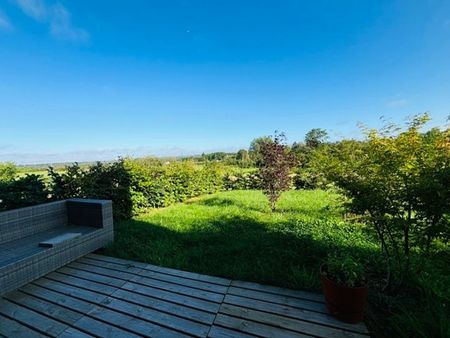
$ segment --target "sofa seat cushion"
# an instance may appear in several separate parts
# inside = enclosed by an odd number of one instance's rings
[[[1,269],[11,264],[17,263],[28,258],[47,250],[51,250],[54,246],[39,246],[40,243],[63,236],[69,233],[77,233],[83,235],[99,230],[98,228],[86,226],[63,226],[43,231],[30,236],[0,244],[0,269]],[[64,244],[79,237],[79,236],[65,239]]]

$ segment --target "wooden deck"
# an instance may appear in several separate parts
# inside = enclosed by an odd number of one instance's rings
[[[213,337],[221,338],[232,337],[369,337],[364,324],[351,325],[339,322],[328,315],[321,295],[202,275],[92,254],[84,257],[21,288],[0,299],[0,336],[29,338],[38,337]]]

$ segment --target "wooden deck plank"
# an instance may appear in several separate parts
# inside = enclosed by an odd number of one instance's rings
[[[238,318],[219,313],[216,318],[214,326],[219,325],[217,326],[225,327],[229,329],[236,330],[250,335],[254,335],[258,337],[279,338],[291,338],[312,337],[309,335],[307,335],[280,328],[278,328],[268,325],[260,323],[256,323],[252,321],[245,320]]]
[[[191,278],[187,278],[182,276],[175,276],[172,274],[168,274],[158,271],[150,270],[146,264],[137,274],[148,277],[168,282],[187,286],[204,290],[209,291],[220,293],[225,293],[227,289],[228,285],[218,285],[218,284]],[[78,262],[83,263],[90,264],[98,266],[117,270],[121,271],[128,266],[117,262],[113,262],[109,261],[107,262],[89,258],[84,257],[84,258],[78,260]]]
[[[168,275],[144,269],[140,273],[139,275],[147,277],[158,280],[180,285],[201,290],[213,292],[221,294],[225,294],[228,288],[228,286],[217,285],[201,281],[194,280],[176,276]]]
[[[83,299],[88,301],[94,303],[100,302],[105,299],[108,295],[92,292],[88,290],[81,289],[77,287],[69,285],[56,281],[49,279],[47,279],[44,277],[33,282],[32,284],[43,287],[56,292],[69,296],[76,298]]]
[[[57,337],[60,338],[89,338],[94,337],[94,336],[87,334],[78,330],[74,328],[68,328],[62,333]]]
[[[20,323],[27,326],[32,327],[41,332],[50,336],[55,337],[64,331],[68,326],[57,321],[44,315],[38,313],[22,306],[20,306],[8,300],[4,299],[0,299],[0,314],[1,314],[10,318],[13,318]]]
[[[229,287],[228,294],[265,301],[297,308],[309,310],[323,313],[327,314],[327,310],[325,304],[322,304],[315,302],[303,300],[296,298],[276,295],[268,293],[233,287]]]
[[[141,276],[145,276],[150,278],[186,286],[203,290],[208,291],[224,294],[226,291],[228,286],[219,285],[202,281],[192,279],[179,276],[175,276],[162,273],[146,269],[141,269],[137,274]],[[77,262],[84,263],[106,268],[122,271],[124,266],[125,265],[113,262],[104,263],[104,261],[100,261],[87,258],[84,258],[77,261]]]
[[[186,318],[192,318],[193,320],[209,324],[213,323],[214,315],[208,312],[198,310],[181,305],[180,302],[174,303],[153,297],[144,295],[121,289],[119,289],[112,294],[113,297],[117,298],[145,306],[153,309],[158,310]],[[96,282],[101,282],[117,286],[127,283],[122,280],[95,274],[70,268],[65,268],[64,272],[69,275],[87,279]],[[59,269],[58,272],[62,270],[63,269]]]
[[[218,326],[213,326],[210,331],[208,337],[213,338],[254,338],[255,336],[256,335],[251,335],[226,328]]]
[[[94,292],[109,295],[113,293],[119,288],[113,287],[95,282],[84,279],[63,274],[56,272],[54,272],[47,275],[46,278],[52,280],[62,282],[74,286],[88,289]]]
[[[80,320],[73,324],[80,330],[87,332],[90,332],[92,335],[100,337],[117,338],[131,337],[132,338],[142,337],[142,335],[138,335],[121,329],[112,325],[110,325],[94,319],[88,316],[83,316]]]
[[[234,280],[231,282],[231,286],[236,287],[269,293],[284,296],[292,297],[297,298],[323,303],[325,302],[323,295],[315,293],[298,290],[294,290],[272,286],[264,285],[256,283],[241,281]]]
[[[140,274],[143,269],[139,267],[132,263],[130,263],[126,265],[113,262],[95,260],[87,257],[80,257],[75,263],[94,265],[100,267],[109,269],[114,270],[121,271],[133,274]]]
[[[334,319],[327,312],[322,295],[304,291],[294,290],[241,281],[235,281],[120,259],[93,254],[89,254],[39,279],[0,299],[0,336],[10,337],[12,332],[19,337],[33,337],[50,336],[66,338],[107,337],[178,337],[182,336],[223,338],[238,337],[244,338],[263,337],[369,337],[365,324],[347,324]]]
[[[188,295],[194,297],[218,303],[220,303],[223,301],[224,295],[210,292],[191,288],[179,285],[152,279],[147,277],[137,276],[130,281],[148,286],[162,289],[176,293],[184,295]]]
[[[76,277],[85,279],[104,284],[114,287],[118,288],[127,282],[125,280],[113,278],[95,273],[82,270],[66,266],[55,271],[57,272]]]
[[[124,330],[130,331],[138,335],[148,337],[166,337],[170,338],[183,337],[188,337],[188,335],[165,328],[140,319],[122,312],[117,312],[108,308],[97,306],[86,315],[105,321],[118,327],[123,331]],[[124,336],[122,332],[122,337],[128,337],[128,331]],[[82,320],[88,317],[86,316],[82,318]],[[100,336],[105,336],[104,333]]]
[[[111,276],[127,281],[131,280],[139,275],[132,272],[134,269],[131,268],[127,270],[123,269],[122,271],[113,269],[108,269],[110,268],[96,266],[79,261],[75,261],[68,266],[76,269],[85,271],[92,272],[106,276]]]
[[[89,330],[91,325],[102,327],[104,332],[113,332],[110,334],[124,334],[123,330],[128,330],[132,331],[136,334],[147,336],[150,331],[155,336],[166,337],[175,337],[181,335],[179,333],[134,317],[135,316],[129,315],[129,308],[127,313],[114,311],[118,309],[113,307],[109,298],[105,297],[99,301],[95,301],[90,298],[90,292],[86,290],[80,289],[77,295],[83,299],[68,298],[71,296],[66,295],[63,300],[65,302],[70,301],[70,306],[76,309],[80,309],[85,310],[89,307],[89,311],[85,312],[86,315],[94,318],[86,319],[84,315],[77,321],[71,324],[80,329]],[[109,324],[98,322],[98,320],[107,322]],[[55,296],[54,294],[49,296],[50,298]],[[95,304],[89,304],[89,302],[95,302]],[[58,291],[62,291],[60,287]]]
[[[356,324],[350,324],[340,321],[329,315],[307,310],[304,310],[278,304],[264,302],[259,300],[251,299],[233,295],[225,295],[224,303],[267,312],[277,314],[296,319],[313,322],[320,324],[364,334],[368,334],[368,330],[363,323]]]
[[[141,319],[152,322],[157,325],[162,326],[199,337],[205,337],[209,330],[210,326],[172,315],[157,311],[121,300],[110,297],[102,303],[102,305],[114,310],[120,311]]]
[[[356,333],[352,333],[344,330],[330,327],[310,322],[307,322],[269,313],[236,306],[227,304],[223,304],[220,309],[219,313],[228,315],[250,321],[266,324],[275,327],[289,330],[304,334],[320,337],[327,338],[327,337],[334,338],[350,337],[355,338],[367,338],[367,336]]]
[[[166,290],[163,290],[139,284],[128,282],[122,286],[122,290],[123,289],[135,292],[141,294],[173,302],[179,304],[191,307],[197,309],[213,313],[217,313],[221,304],[218,303],[192,297],[186,295],[182,295],[176,294]]]
[[[231,280],[224,278],[206,275],[190,272],[168,268],[144,263],[135,263],[137,267],[157,272],[164,273],[170,275],[182,277],[191,279],[226,286],[230,286]],[[124,265],[129,265],[131,261],[108,256],[99,255],[95,254],[89,254],[84,257],[94,259],[101,261],[106,261],[118,263]]]
[[[105,263],[104,267],[88,264],[88,259],[81,259],[76,262],[71,264],[70,266],[87,271],[100,273],[107,276],[119,278],[141,284],[166,290],[199,298],[217,302],[218,303],[222,302],[225,293],[217,293],[198,289],[174,283],[153,278],[143,275],[143,272],[131,275],[129,269],[122,267],[116,269],[117,264],[113,267],[111,263]]]
[[[53,304],[43,299],[32,296],[21,291],[15,291],[10,293],[5,296],[5,299],[9,300],[18,304],[18,305],[26,307],[45,316],[53,318],[68,325],[72,324],[81,318],[83,315],[82,313],[73,311],[69,309]]]
[[[113,311],[118,311],[126,315],[130,315],[137,318],[146,319],[148,331],[158,335],[166,334],[168,336],[176,333],[164,327],[171,328],[197,336],[205,336],[209,329],[209,325],[202,324],[194,321],[141,306],[122,300],[108,297],[98,301],[90,299],[89,294],[86,296],[81,296],[87,290],[82,289],[79,292],[78,296],[85,300]],[[88,313],[88,314],[92,315],[92,313],[115,317],[116,315],[97,307],[92,307]],[[88,288],[93,284],[87,283],[89,284],[72,285],[76,287],[84,287]],[[133,318],[128,318],[129,321],[136,322]],[[139,322],[138,323],[140,326],[145,325]],[[117,325],[116,321],[111,323]]]
[[[160,289],[190,296],[211,301],[218,303],[222,302],[224,295],[206,291],[191,288],[184,286],[163,281],[150,278],[137,274],[133,274],[128,272],[91,265],[89,264],[81,263],[77,262],[72,263],[68,266],[86,271],[95,273],[110,277],[131,281],[140,284]]]
[[[115,298],[124,300],[150,308],[155,310],[162,311],[167,313],[176,315],[183,318],[191,319],[198,322],[210,325],[214,322],[215,314],[208,312],[199,310],[188,307],[182,305],[169,302],[155,298],[141,294],[139,294],[125,290],[120,289],[111,295]]]
[[[36,284],[42,284],[51,289],[47,289],[36,285],[28,285],[20,289],[24,292],[30,292],[33,296],[42,297],[50,302],[69,309],[80,312],[83,316],[77,321],[71,324],[80,330],[104,337],[108,334],[118,337],[125,337],[129,333],[115,326],[115,322],[110,320],[109,322],[103,318],[92,318],[92,316],[86,319],[86,315],[96,309],[97,305],[90,302],[92,293],[85,290],[80,289],[76,292],[74,292],[75,287],[67,286],[59,282],[41,283],[41,278]],[[100,298],[96,297],[96,301],[100,302],[108,297],[104,296]],[[76,298],[77,296],[86,300]],[[65,294],[61,294],[60,292],[65,292]],[[133,336],[131,332],[129,336]]]
[[[0,314],[0,336],[10,338],[10,337],[21,338],[39,338],[48,337],[34,330],[33,330],[28,327],[21,324],[17,321],[4,316]]]

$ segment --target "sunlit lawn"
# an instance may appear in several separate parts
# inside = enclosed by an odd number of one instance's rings
[[[378,247],[361,225],[344,222],[338,194],[317,190],[315,191],[291,191],[284,194],[279,202],[277,212],[271,213],[263,193],[256,191],[230,191],[202,197],[185,203],[154,211],[134,219],[116,224],[116,238],[114,244],[106,250],[106,254],[170,267],[213,275],[296,288],[319,290],[318,268],[328,253],[338,250],[345,250],[372,260],[379,255]]]

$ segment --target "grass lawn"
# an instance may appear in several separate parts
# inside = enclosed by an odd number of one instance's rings
[[[363,227],[343,221],[342,212],[339,206],[339,195],[329,192],[318,190],[314,191],[291,191],[284,194],[279,202],[277,212],[271,213],[264,195],[259,191],[237,191],[223,192],[203,197],[152,212],[116,225],[116,240],[106,253],[111,255],[190,271],[287,287],[315,290],[320,290],[318,271],[320,265],[329,252],[339,249],[350,250],[356,254],[371,259],[379,255],[379,248],[365,231]]]
[[[156,210],[130,220],[117,223],[115,242],[104,251],[108,255],[206,274],[320,292],[319,266],[331,251],[344,250],[358,256],[367,262],[370,281],[375,282],[385,275],[381,270],[384,266],[377,241],[364,225],[352,223],[344,220],[339,194],[327,191],[316,190],[312,191],[289,191],[282,196],[275,213],[270,212],[267,201],[260,191],[229,191],[201,197],[187,202]],[[410,282],[412,286],[400,295],[395,293],[389,295],[379,292],[376,286],[372,286],[370,296],[369,328],[375,337],[450,337],[449,315],[450,281],[448,250],[442,250],[422,263],[416,264],[421,271],[420,276]]]

